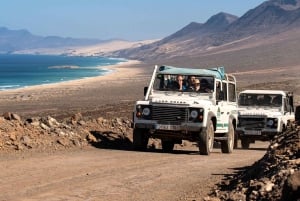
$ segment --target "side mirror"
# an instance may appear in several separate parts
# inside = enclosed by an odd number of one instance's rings
[[[144,96],[146,96],[148,89],[148,87],[144,87]]]

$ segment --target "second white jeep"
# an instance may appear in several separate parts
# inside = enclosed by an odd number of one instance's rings
[[[291,92],[287,92],[278,90],[246,90],[239,93],[238,104],[238,122],[237,126],[236,131],[238,137],[241,141],[242,148],[246,149],[249,148],[250,143],[255,143],[255,140],[267,141],[272,139],[275,135],[284,131],[289,126],[294,122],[295,118],[293,103],[293,95]]]

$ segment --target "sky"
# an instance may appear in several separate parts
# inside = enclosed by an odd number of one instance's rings
[[[226,12],[240,17],[248,11],[266,0],[1,0],[0,9],[0,27],[5,27],[11,30],[25,29],[35,35],[44,36],[56,36],[78,38],[92,38],[105,40],[110,39],[123,39],[133,41],[152,39],[160,39],[174,33],[182,28],[192,22],[204,23],[212,16],[220,12]]]

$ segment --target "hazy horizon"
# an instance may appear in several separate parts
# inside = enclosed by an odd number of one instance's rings
[[[165,37],[177,31],[191,22],[205,23],[211,16],[221,12],[226,12],[240,17],[249,10],[261,4],[265,0],[258,0],[244,1],[236,0],[220,1],[214,0],[205,2],[194,0],[169,0],[159,1],[147,0],[143,1],[137,0],[117,0],[97,1],[93,0],[89,1],[81,0],[74,1],[68,0],[47,0],[43,1],[33,0],[22,1],[14,0],[3,0],[0,9],[0,27],[5,27],[12,30],[26,29],[35,35],[46,36],[55,36],[79,38],[92,38],[105,40],[116,38],[134,41],[150,39],[157,39]]]

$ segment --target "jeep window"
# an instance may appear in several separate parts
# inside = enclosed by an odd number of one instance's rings
[[[246,94],[248,93],[241,93],[239,97],[238,104],[241,106],[258,106],[277,107],[281,107],[282,105],[282,95],[274,94],[256,94],[252,93]]]
[[[224,99],[222,100],[227,101],[227,83],[225,82],[222,83],[223,86],[222,89],[223,87],[222,91],[224,95],[223,97]]]
[[[228,91],[229,101],[231,102],[235,102],[236,100],[236,96],[235,85],[231,83],[229,83],[228,87]]]
[[[192,82],[195,82],[190,80],[192,76],[194,80],[199,80],[200,82],[200,93],[209,93],[213,92],[214,88],[214,77],[205,76],[193,75],[182,75],[183,81],[183,87],[184,85],[182,92],[192,92],[192,91],[196,92],[192,83]],[[163,91],[179,91],[179,89],[177,79],[178,74],[158,74],[154,82],[154,87],[153,85],[154,90]]]
[[[217,101],[222,100],[222,96],[221,93],[222,95],[221,90],[221,81],[217,80],[216,83],[216,100],[219,100]]]

